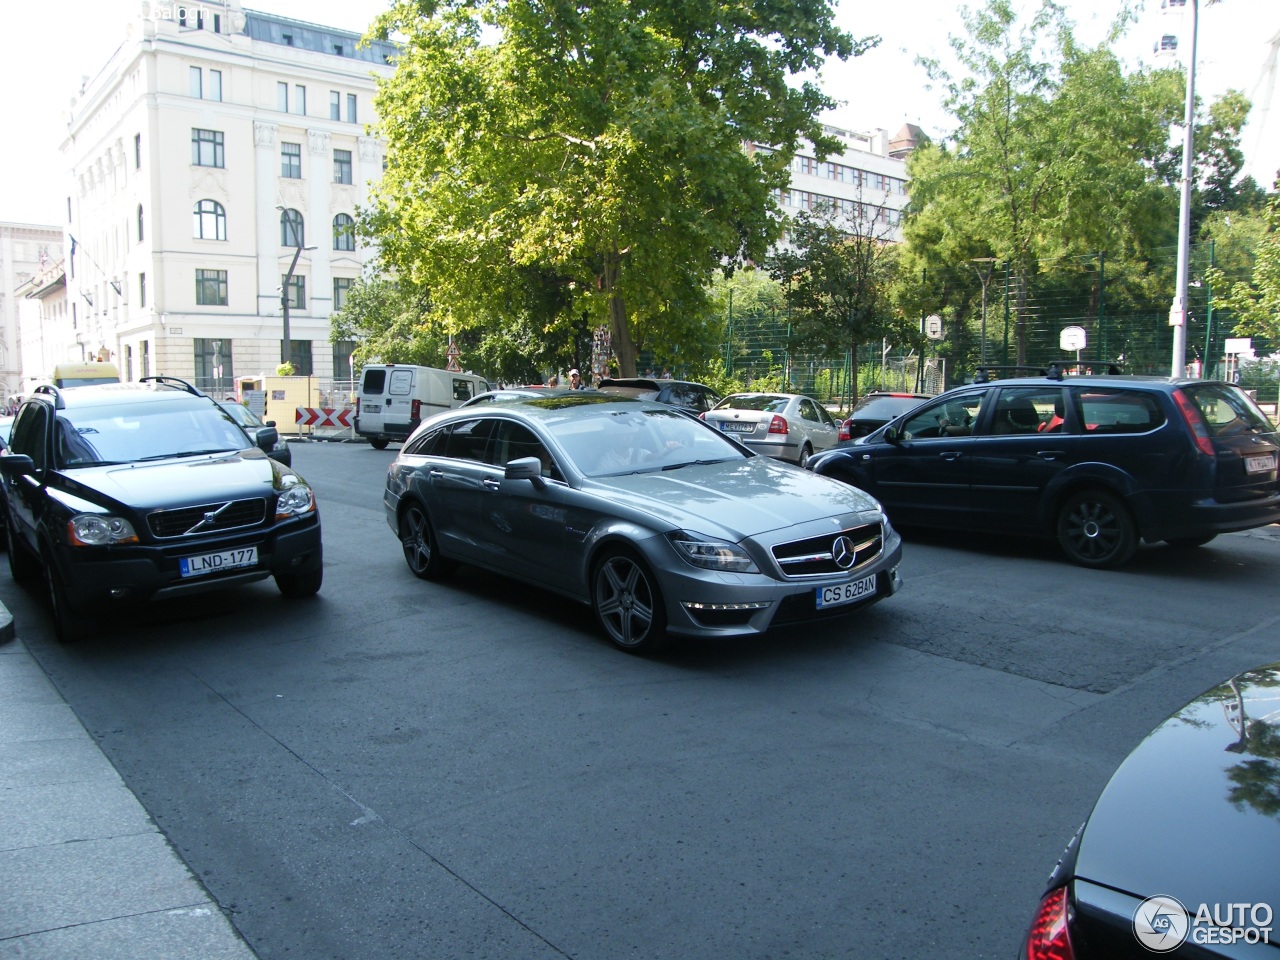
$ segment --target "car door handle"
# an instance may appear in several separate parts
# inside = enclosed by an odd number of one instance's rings
[[[1037,451],[1036,455],[1042,459],[1049,461],[1055,460],[1066,455],[1066,452],[1061,450],[1043,450],[1041,451]]]
[[[942,459],[949,462],[953,462],[961,458],[963,454],[961,451],[947,451],[940,454],[939,455]]]
[[[501,486],[501,481],[495,478],[489,477],[485,477],[482,482],[483,486],[491,490],[498,490]]]

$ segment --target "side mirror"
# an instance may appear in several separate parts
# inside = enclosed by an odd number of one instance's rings
[[[504,479],[511,480],[530,480],[536,489],[542,490],[545,485],[542,475],[542,461],[536,457],[525,457],[509,461],[506,465],[504,472]]]
[[[271,452],[279,441],[279,434],[277,430],[274,426],[265,426],[257,429],[256,435],[254,438],[256,446],[265,452]]]
[[[885,442],[895,445],[901,442],[902,439],[900,430],[897,426],[891,425],[885,427],[881,435],[881,439]]]
[[[26,475],[30,475],[35,472],[34,463],[30,455],[10,454],[0,457],[0,472],[5,478],[12,479]]]

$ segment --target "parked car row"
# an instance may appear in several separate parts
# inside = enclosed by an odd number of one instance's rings
[[[463,563],[541,587],[589,606],[607,638],[622,651],[651,655],[673,637],[733,637],[855,613],[900,590],[901,523],[1057,538],[1066,556],[1087,567],[1114,567],[1129,559],[1143,539],[1194,548],[1219,533],[1280,522],[1280,434],[1252,400],[1232,384],[1186,379],[1047,375],[970,384],[937,396],[873,395],[841,426],[812,398],[782,393],[743,393],[721,398],[629,382],[585,390],[522,388],[474,394],[471,381],[457,380],[445,412],[420,416],[389,469],[382,499],[386,518],[413,576],[433,581]],[[59,640],[83,639],[106,608],[273,578],[285,597],[310,597],[323,583],[323,556],[317,502],[274,427],[175,378],[149,377],[135,384],[38,388],[0,432],[0,472],[10,569],[15,580],[44,582]],[[1022,946],[1026,958],[1271,955],[1273,847],[1280,764],[1276,701],[1280,664],[1270,664],[1216,686],[1163,723],[1119,768],[1054,871]],[[373,445],[403,429],[384,418]],[[889,417],[862,436],[858,423]]]

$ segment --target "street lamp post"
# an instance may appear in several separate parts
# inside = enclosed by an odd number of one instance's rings
[[[972,258],[973,263],[982,265],[975,268],[981,282],[982,291],[980,350],[980,363],[985,364],[986,360],[987,336],[986,318],[987,314],[987,293],[989,280],[997,260],[992,257]]]
[[[1171,373],[1173,377],[1186,376],[1186,337],[1188,314],[1188,294],[1190,207],[1193,166],[1195,79],[1198,31],[1198,12],[1199,0],[1189,0],[1191,15],[1191,48],[1187,71],[1178,244],[1175,292],[1169,320],[1173,330]]]
[[[303,246],[299,244],[295,251],[282,285],[281,302],[282,306],[283,334],[281,350],[281,363],[289,362],[291,358],[290,311],[290,286],[301,252],[315,250],[315,246]]]

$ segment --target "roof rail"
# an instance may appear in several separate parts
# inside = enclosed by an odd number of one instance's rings
[[[55,409],[65,409],[65,403],[61,392],[58,388],[51,384],[40,384],[33,389],[32,396],[43,394],[51,395],[54,399],[54,405]]]
[[[1050,363],[1047,375],[1049,379],[1062,380],[1068,368],[1087,368],[1087,375],[1096,375],[1116,376],[1123,375],[1123,370],[1119,361],[1105,360],[1064,360]]]
[[[202,392],[188,382],[176,377],[163,375],[156,375],[154,376],[141,377],[138,382],[154,382],[160,385],[178,387],[189,393],[199,396],[206,396]]]

